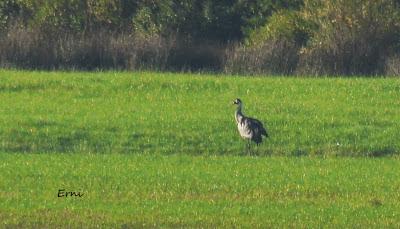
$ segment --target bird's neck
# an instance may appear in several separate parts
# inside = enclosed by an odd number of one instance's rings
[[[238,106],[236,110],[235,115],[236,122],[240,122],[243,116],[242,111],[242,105],[241,104],[239,105]]]

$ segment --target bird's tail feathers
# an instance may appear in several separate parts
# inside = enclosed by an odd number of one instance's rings
[[[265,129],[263,129],[261,133],[261,135],[264,135],[265,137],[269,137],[269,135]]]

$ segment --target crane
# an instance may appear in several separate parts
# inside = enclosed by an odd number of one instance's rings
[[[243,102],[238,98],[234,100],[233,104],[237,105],[237,108],[235,112],[235,119],[238,129],[240,135],[243,139],[248,140],[247,148],[250,150],[250,147],[251,141],[255,142],[257,146],[258,145],[263,142],[262,141],[262,136],[269,137],[269,136],[261,121],[258,120],[250,117],[246,117],[242,112]]]

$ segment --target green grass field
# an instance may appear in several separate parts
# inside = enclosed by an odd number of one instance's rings
[[[0,70],[0,227],[13,228],[29,227],[54,228],[108,227],[112,228],[163,227],[249,227],[298,227],[302,228],[319,227],[352,227],[365,228],[400,227],[400,130],[400,80],[392,78],[325,78],[257,77],[139,72],[134,73],[108,72],[87,73],[35,72]],[[250,156],[244,153],[245,142],[241,140],[235,126],[233,100],[239,96],[243,101],[245,114],[262,120],[272,135]],[[83,193],[83,197],[58,197],[59,189]]]
[[[178,155],[162,156],[109,154],[99,155],[77,154],[6,154],[0,154],[0,226],[53,228],[62,227],[110,227],[114,228],[149,227],[250,227],[298,227],[302,228],[341,227],[376,228],[391,227],[396,228],[400,227],[400,184],[399,173],[400,160],[392,158],[350,158],[268,157],[212,156],[192,156]],[[57,197],[59,188],[69,191],[80,191],[84,194],[81,198],[75,197]]]
[[[144,153],[206,155],[243,155],[244,143],[238,135],[234,121],[234,107],[231,102],[238,96],[243,100],[245,114],[263,120],[272,137],[256,151],[260,155],[339,155],[358,156],[363,155],[378,156],[398,154],[400,150],[400,79],[369,79],[363,78],[345,79],[285,78],[281,77],[261,78],[209,76],[202,75],[147,73],[76,73],[3,71],[0,74],[0,152],[52,152],[107,153]]]

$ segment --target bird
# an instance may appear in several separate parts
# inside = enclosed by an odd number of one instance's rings
[[[251,141],[255,142],[257,146],[262,143],[262,137],[269,137],[269,136],[261,121],[258,120],[250,117],[246,117],[242,112],[243,102],[238,98],[234,100],[233,104],[238,106],[235,112],[235,119],[240,136],[244,139],[248,141],[247,148],[248,146],[248,150],[250,150],[250,145]]]

